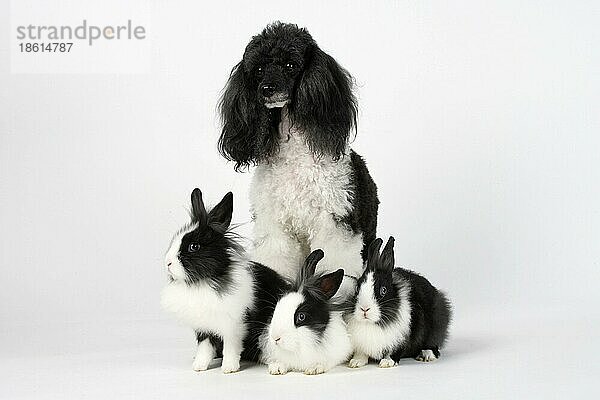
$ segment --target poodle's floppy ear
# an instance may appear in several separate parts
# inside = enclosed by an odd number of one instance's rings
[[[257,133],[258,110],[256,110],[256,102],[251,99],[251,85],[248,81],[242,60],[232,70],[219,104],[219,108],[222,125],[222,132],[218,142],[219,152],[227,159],[236,163],[235,169],[239,170],[252,164],[255,158],[255,145]]]
[[[385,272],[390,272],[393,270],[395,262],[394,251],[394,244],[395,240],[394,237],[390,236],[381,254],[381,258],[380,269]]]
[[[330,155],[336,159],[342,156],[346,148],[350,133],[356,125],[357,105],[352,90],[352,76],[344,69],[330,56],[314,45],[309,55],[309,60],[296,90],[295,98],[291,107],[293,119],[306,131],[307,142],[313,152]]]
[[[233,196],[232,192],[228,192],[224,197],[217,205],[213,207],[208,215],[208,224],[220,232],[224,232],[228,229],[232,219],[233,207]]]
[[[207,225],[208,216],[203,202],[202,195],[200,189],[196,188],[192,192],[191,196],[192,212],[192,221],[197,222],[202,226]]]

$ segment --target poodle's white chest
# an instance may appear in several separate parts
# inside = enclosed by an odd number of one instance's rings
[[[268,215],[273,220],[283,224],[292,234],[309,237],[313,234],[312,229],[323,224],[321,218],[343,217],[351,210],[352,192],[350,185],[352,172],[349,157],[345,156],[334,162],[331,157],[315,157],[306,144],[302,135],[296,134],[289,137],[287,141],[281,143],[279,154],[266,164],[258,165],[251,188],[251,199],[254,215]]]

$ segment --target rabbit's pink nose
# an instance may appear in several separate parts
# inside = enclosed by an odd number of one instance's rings
[[[278,344],[281,338],[282,337],[278,337],[274,339],[275,343]]]

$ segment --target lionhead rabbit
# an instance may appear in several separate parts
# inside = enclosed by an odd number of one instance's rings
[[[284,374],[291,370],[300,371],[306,374],[320,374],[345,361],[349,358],[352,349],[342,314],[331,300],[341,284],[345,273],[340,269],[332,273],[315,275],[316,264],[325,256],[322,250],[315,250],[307,258],[301,271],[301,275],[296,285],[280,298],[276,305],[270,325],[260,337],[260,346],[262,351],[261,360],[267,364],[270,374]]]
[[[274,271],[260,264],[249,261],[244,255],[243,249],[235,240],[236,236],[230,230],[233,207],[233,194],[229,193],[208,213],[205,208],[200,189],[194,189],[191,196],[191,221],[174,235],[165,259],[165,265],[170,281],[161,293],[161,305],[195,330],[198,342],[197,352],[193,364],[194,371],[206,370],[214,357],[221,352],[223,357],[221,369],[225,373],[236,372],[240,366],[240,358],[256,360],[260,357],[258,337],[270,320],[277,300],[291,286]]]
[[[379,251],[382,244],[382,239],[377,239],[370,244],[368,252],[367,267],[358,282],[352,310],[348,317],[348,329],[355,352],[349,363],[350,367],[360,367],[367,364],[369,358],[379,361],[379,367],[390,367],[395,365],[400,358],[413,357],[420,361],[432,361],[440,356],[439,350],[447,339],[449,321],[451,317],[451,306],[444,294],[431,285],[427,279],[409,270],[394,267],[394,238],[390,237],[380,256]]]

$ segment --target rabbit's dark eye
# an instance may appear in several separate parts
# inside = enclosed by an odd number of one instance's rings
[[[299,324],[305,321],[306,319],[306,314],[303,312],[298,312],[296,316],[296,324]]]
[[[190,252],[194,252],[198,251],[200,247],[198,243],[190,243],[188,247],[188,251]]]
[[[381,286],[379,292],[381,297],[385,296],[386,292],[387,294],[387,290],[386,286]]]

